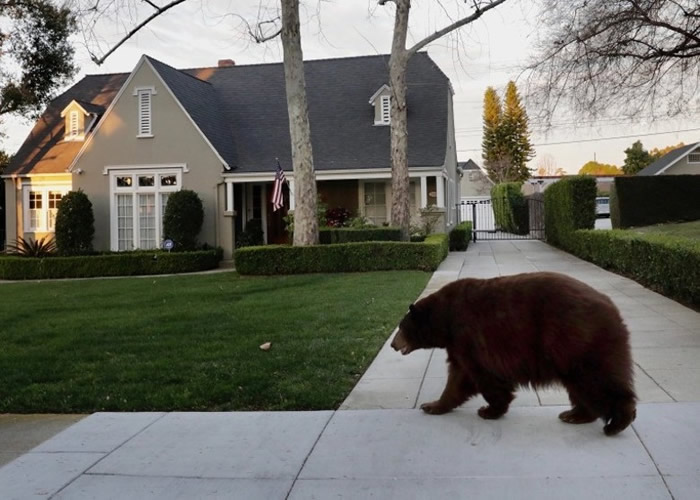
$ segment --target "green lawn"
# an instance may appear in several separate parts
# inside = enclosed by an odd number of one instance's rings
[[[160,410],[303,410],[335,408],[342,402],[404,313],[426,284],[430,273],[409,271],[275,277],[240,277],[234,273],[156,278],[135,278],[6,284],[0,287],[0,412],[68,412]],[[265,342],[273,342],[267,353],[258,348]]]
[[[683,237],[700,241],[700,220],[696,221],[680,223],[664,224],[635,228],[632,230],[643,233],[658,233],[673,236]]]

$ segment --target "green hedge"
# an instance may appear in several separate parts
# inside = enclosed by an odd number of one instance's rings
[[[448,238],[446,234],[429,235],[423,243],[397,242],[371,242],[305,246],[273,245],[240,248],[235,251],[234,259],[237,271],[245,275],[265,275],[370,271],[383,270],[402,270],[413,269],[429,271],[435,270],[448,254]]]
[[[336,228],[326,227],[319,230],[320,244],[329,244],[372,241],[401,241],[401,232],[400,228],[390,227],[362,228]]]
[[[567,249],[567,240],[574,231],[580,229],[593,229],[596,216],[596,201],[597,191],[595,178],[588,176],[576,176],[563,179],[549,186],[545,192],[545,233],[548,243]]]
[[[84,256],[38,258],[5,256],[0,257],[0,279],[12,280],[97,277],[106,276],[123,276],[193,272],[217,268],[222,256],[222,251],[218,249],[188,252],[168,253],[160,250],[148,252],[142,251]]]
[[[567,250],[576,255],[591,262],[629,277],[643,285],[656,290],[665,295],[700,308],[700,242],[687,239],[657,234],[642,234],[629,230],[618,230],[604,231],[580,230],[573,233],[567,242]]]
[[[472,222],[466,221],[455,226],[449,233],[449,249],[452,251],[463,251],[467,249],[468,245],[472,238]]]
[[[651,176],[615,177],[615,193],[611,201],[611,219],[615,211],[618,215],[613,220],[613,227],[620,228],[637,227],[669,222],[691,221],[700,219],[700,175],[659,175]]]
[[[496,225],[505,231],[516,234],[528,234],[529,230],[529,225],[528,204],[521,190],[521,183],[513,182],[498,184],[492,187],[491,192],[492,204]]]

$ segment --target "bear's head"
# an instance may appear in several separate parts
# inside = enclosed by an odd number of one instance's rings
[[[417,349],[439,347],[435,344],[435,340],[431,334],[431,323],[428,311],[423,307],[413,304],[409,306],[409,311],[400,322],[398,330],[391,344],[392,349],[401,352],[404,356]]]

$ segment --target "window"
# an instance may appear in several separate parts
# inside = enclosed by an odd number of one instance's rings
[[[688,163],[700,163],[700,153],[696,153],[698,152],[694,153],[690,153],[688,156]]]
[[[381,119],[380,124],[390,124],[391,107],[390,104],[390,95],[383,95],[380,100],[381,110]]]
[[[150,171],[146,172],[120,172],[111,174],[111,189],[113,198],[112,211],[112,250],[125,251],[136,249],[154,249],[160,247],[163,239],[163,217],[169,194],[180,189],[180,171],[174,172],[171,168],[169,172]]]
[[[54,191],[48,191],[48,231],[55,231],[55,224],[58,206],[58,204],[62,198],[62,193]]]
[[[24,231],[29,232],[53,232],[55,229],[55,224],[58,207],[58,204],[62,198],[69,190],[69,186],[62,187],[60,186],[28,185],[24,187],[23,201],[24,221]]]
[[[29,194],[29,209],[30,221],[29,228],[32,232],[42,228],[43,198],[43,192],[31,191]]]
[[[138,101],[138,137],[148,137],[152,136],[152,107],[151,103],[152,89],[140,89],[137,91]]]
[[[365,215],[373,224],[380,225],[387,221],[386,193],[385,182],[377,182],[375,183],[364,183],[364,209]]]

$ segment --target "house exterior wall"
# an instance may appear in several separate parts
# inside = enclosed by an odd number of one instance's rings
[[[490,196],[491,187],[494,185],[481,170],[465,170],[460,183],[460,197]]]
[[[17,225],[21,222],[17,219],[18,208],[21,209],[21,205],[18,207],[17,192],[15,179],[5,179],[4,185],[5,193],[5,204],[4,211],[6,232],[5,237],[6,243],[11,243],[17,239],[18,230],[21,231],[22,227]]]
[[[661,173],[661,175],[696,175],[700,174],[700,163],[690,163],[688,154],[680,160],[675,164],[670,167],[666,170]],[[694,153],[698,152],[697,148]]]
[[[114,243],[110,241],[111,223],[110,207],[111,203],[110,176],[105,174],[105,168],[112,166],[131,167],[135,170],[180,165],[187,166],[181,172],[181,188],[196,191],[203,202],[205,216],[203,226],[198,238],[200,243],[223,246],[226,258],[230,258],[232,250],[229,237],[219,241],[217,226],[223,227],[217,208],[217,185],[221,182],[222,163],[145,59],[141,64],[125,85],[109,113],[105,116],[82,155],[73,167],[73,187],[84,191],[92,202],[95,218],[95,230],[94,247],[98,250],[109,250]],[[137,96],[133,95],[137,87],[154,87],[155,93],[152,97],[152,138],[138,138],[138,107]]]

